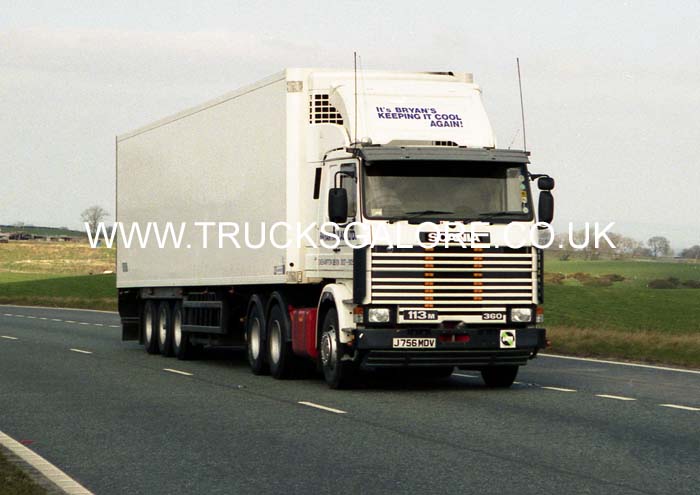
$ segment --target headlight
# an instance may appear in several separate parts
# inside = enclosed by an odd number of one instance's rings
[[[512,322],[532,322],[532,308],[512,308],[510,314]]]
[[[388,323],[390,320],[390,308],[369,308],[368,313],[368,321],[371,323]]]

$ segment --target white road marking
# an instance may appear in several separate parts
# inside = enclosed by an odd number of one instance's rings
[[[66,493],[70,495],[92,495],[92,493],[54,465],[50,463],[30,449],[0,431],[0,444],[37,470],[43,475],[57,485]]]
[[[17,337],[2,335],[0,338],[11,340],[18,340],[18,338]]]
[[[577,392],[577,390],[573,389],[557,387],[546,386],[542,386],[541,388],[549,390],[564,392]]]
[[[109,325],[110,328],[120,328],[120,325]]]
[[[24,315],[14,315],[15,317],[24,318]]]
[[[659,406],[677,409],[693,411],[700,411],[700,408],[693,407],[680,405],[672,404],[659,404]]]
[[[299,404],[331,412],[338,414],[346,414],[346,411],[344,411],[337,409],[325,406],[311,402],[303,401],[298,401]]]
[[[700,370],[694,370],[650,365],[615,361],[590,358],[584,358],[551,354],[539,353],[538,356],[561,359],[592,362],[625,366],[645,368],[659,370],[696,374],[700,374]]]
[[[104,325],[100,323],[95,323],[92,325],[96,326],[103,327]]]
[[[48,320],[48,318],[46,317],[39,317],[40,320]]]
[[[79,349],[75,348],[70,348],[69,350],[73,352],[85,354],[93,354],[93,352]]]
[[[187,376],[193,376],[193,374],[191,373],[173,369],[168,368],[164,368],[163,371],[167,371],[168,372],[182,375]]]
[[[51,317],[51,321],[61,322],[63,321],[62,319],[52,318]]]
[[[0,307],[7,307],[33,309],[45,309],[67,311],[72,311],[91,312],[113,314],[119,314],[115,311],[111,311],[88,309],[71,308],[59,307],[32,306],[14,305],[0,305]]]
[[[468,378],[480,378],[476,375],[474,375],[459,373],[453,373],[454,376],[456,376]]]
[[[29,315],[27,315],[26,318],[31,319],[36,319],[37,317]]]
[[[67,323],[69,323],[74,324],[78,322],[71,320],[70,320],[63,320]]]
[[[4,313],[4,316],[8,316],[9,317],[14,316],[14,314]]]
[[[80,325],[90,325],[90,323],[86,322],[79,322]]]
[[[625,401],[635,401],[638,399],[628,397],[612,395],[604,394],[595,394],[597,397],[611,399]]]

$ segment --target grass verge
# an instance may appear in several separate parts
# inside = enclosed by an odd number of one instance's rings
[[[48,279],[46,275],[7,273],[0,273],[0,304],[12,304],[34,306],[65,307],[106,310],[114,311],[117,307],[116,277],[112,274],[106,275],[61,276],[51,275]]]
[[[15,464],[10,461],[0,449],[0,495],[43,495],[47,493],[45,489],[36,483]]]
[[[667,332],[650,330],[646,331],[629,331],[552,326],[547,328],[547,337],[552,343],[552,347],[548,348],[546,352],[579,356],[628,360],[656,364],[667,364],[695,368],[700,368],[700,333],[671,334]]]

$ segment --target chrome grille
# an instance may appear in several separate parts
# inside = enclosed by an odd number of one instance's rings
[[[438,247],[431,249],[374,247],[371,254],[371,292],[373,304],[396,304],[403,310],[433,310],[438,312],[438,321],[451,320],[460,320],[468,322],[484,322],[482,315],[486,312],[506,312],[506,306],[519,305],[532,305],[536,299],[536,256],[532,248],[465,248],[458,247]]]

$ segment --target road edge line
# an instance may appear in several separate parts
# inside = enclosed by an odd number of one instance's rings
[[[693,374],[700,374],[700,370],[678,368],[652,365],[638,363],[634,363],[610,360],[591,358],[561,355],[545,353],[538,353],[538,356],[561,359],[600,363],[643,368],[667,371],[679,372]]]
[[[0,445],[1,445],[41,474],[47,480],[63,492],[70,495],[94,495],[83,486],[57,467],[49,462],[38,454],[1,431],[0,432]]]

